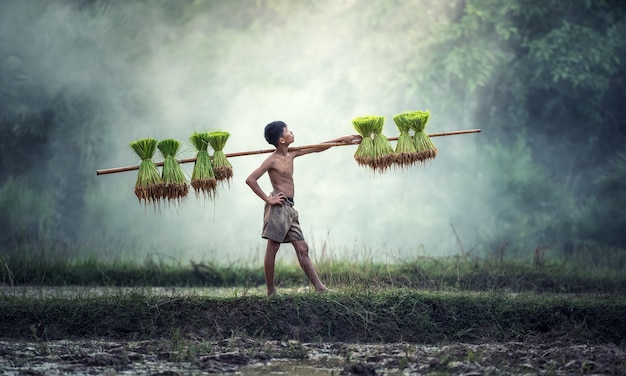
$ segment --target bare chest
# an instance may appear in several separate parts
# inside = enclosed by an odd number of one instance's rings
[[[272,170],[273,174],[277,177],[290,179],[293,175],[293,159],[289,158],[277,158],[274,162]]]

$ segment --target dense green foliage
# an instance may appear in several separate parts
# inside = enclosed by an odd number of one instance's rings
[[[386,99],[412,109],[417,93],[437,104],[443,117],[462,126],[478,124],[490,137],[479,162],[490,174],[494,196],[502,198],[496,218],[478,228],[487,252],[495,255],[507,247],[533,249],[544,244],[555,244],[566,253],[599,245],[618,248],[626,246],[626,159],[620,147],[626,142],[626,38],[626,3],[619,0],[524,0],[380,1],[357,0],[335,17],[355,19],[378,36],[362,42],[360,47],[388,57],[395,75],[379,78],[395,96]],[[126,124],[109,127],[125,115],[141,113],[143,104],[134,93],[137,89],[124,67],[141,65],[150,46],[151,24],[156,18],[172,29],[192,22],[201,15],[211,15],[207,33],[201,36],[204,48],[199,52],[208,70],[220,68],[220,41],[231,37],[253,44],[255,32],[267,26],[284,33],[293,30],[308,12],[329,7],[325,1],[164,1],[137,2],[146,17],[138,21],[124,11],[124,2],[61,0],[75,22],[51,29],[44,35],[7,29],[35,18],[43,24],[52,8],[47,1],[33,1],[26,12],[18,6],[19,1],[3,1],[0,8],[0,62],[0,245],[5,248],[26,240],[46,238],[79,239],[85,219],[93,212],[100,213],[106,204],[89,199],[98,159],[114,148],[108,135],[125,129]],[[69,54],[85,65],[95,66],[104,79],[97,79],[53,65],[57,54]],[[208,98],[217,108],[241,88],[223,86]],[[161,40],[161,48],[188,57],[178,50],[176,33]],[[351,100],[349,83],[342,95],[334,99],[340,105]],[[265,85],[285,84],[280,76],[267,75]],[[20,46],[29,46],[43,53],[36,55],[24,53]],[[57,174],[57,165],[72,171],[72,176]],[[100,96],[113,87],[118,96]],[[113,58],[105,54],[113,49],[121,52]],[[460,186],[470,177],[458,176]],[[107,223],[90,218],[105,229]],[[400,47],[406,54],[393,53]]]

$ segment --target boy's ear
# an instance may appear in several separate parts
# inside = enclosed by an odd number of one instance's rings
[[[282,137],[280,137],[278,141],[280,142],[278,143],[284,143],[284,138]]]

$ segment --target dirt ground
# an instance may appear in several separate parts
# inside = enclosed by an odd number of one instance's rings
[[[283,374],[306,376],[313,375],[567,375],[626,375],[625,346],[572,344],[564,342],[541,343],[537,341],[475,344],[459,343],[428,345],[404,343],[384,344],[311,343],[273,341],[262,342],[245,338],[231,338],[217,342],[197,341],[161,341],[119,342],[100,340],[44,341],[34,342],[0,341],[0,375],[166,375],[235,374],[252,375]]]

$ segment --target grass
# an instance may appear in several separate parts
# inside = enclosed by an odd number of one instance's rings
[[[52,340],[64,338],[105,338],[131,340],[142,340],[154,338],[188,338],[192,337],[210,339],[227,338],[234,333],[246,337],[283,340],[345,342],[396,342],[431,343],[455,341],[473,342],[492,341],[518,341],[539,336],[584,343],[609,342],[624,343],[626,328],[626,298],[566,298],[551,296],[513,296],[498,294],[436,293],[405,289],[393,289],[373,292],[365,290],[329,294],[293,293],[269,298],[257,295],[237,297],[212,297],[196,295],[162,296],[131,291],[102,296],[28,298],[0,296],[0,332],[6,338],[18,338]]]
[[[312,341],[403,342],[430,343],[452,341],[520,341],[533,337],[554,338],[579,343],[599,341],[624,344],[626,336],[626,278],[623,273],[626,256],[620,249],[611,254],[595,252],[571,254],[568,258],[547,258],[523,260],[461,256],[439,257],[421,257],[393,264],[370,261],[353,262],[326,258],[316,261],[322,281],[339,292],[324,295],[313,293],[298,264],[277,264],[276,275],[279,296],[268,298],[264,295],[264,277],[261,265],[219,265],[207,263],[181,263],[149,258],[141,262],[119,259],[104,261],[94,257],[74,257],[71,247],[47,244],[35,246],[21,246],[0,253],[0,281],[5,285],[0,291],[0,332],[2,337],[45,341],[61,338],[84,338],[145,339],[180,338],[220,339],[236,335],[264,339]],[[219,288],[221,293],[202,293],[184,287]],[[42,289],[39,295],[19,293],[21,287]],[[164,286],[170,293],[155,293],[153,286]],[[77,288],[78,293],[63,294],[64,289]]]
[[[504,291],[511,292],[626,294],[626,276],[622,273],[626,266],[626,253],[620,250],[600,253],[596,250],[588,250],[562,258],[543,258],[539,261],[467,256],[429,257],[425,256],[391,264],[371,261],[336,260],[326,256],[317,261],[317,270],[325,283],[336,288],[355,286],[368,289],[385,288],[410,288],[439,291]],[[166,286],[237,287],[246,288],[264,285],[263,265],[248,265],[244,264],[220,265],[204,262],[182,262],[149,257],[142,261],[119,258],[105,261],[94,256],[75,256],[69,246],[44,243],[36,245],[23,245],[0,253],[0,283],[11,286],[18,285],[65,286],[71,285],[90,286]],[[295,261],[289,264],[278,264],[276,268],[276,282],[279,287],[288,288],[308,285],[306,277]]]

